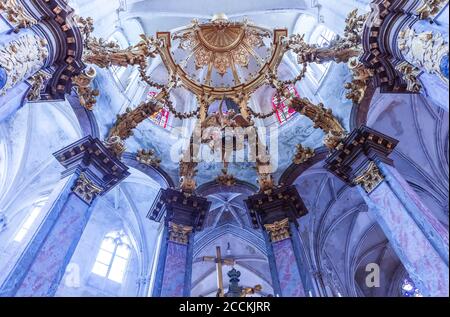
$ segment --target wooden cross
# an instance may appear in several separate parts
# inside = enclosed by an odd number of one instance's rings
[[[225,265],[233,265],[235,264],[235,260],[230,258],[224,259],[223,258],[222,259],[220,246],[216,246],[216,256],[206,256],[202,257],[203,262],[204,261],[215,262],[216,264],[217,278],[218,291],[217,296],[220,297],[224,297],[223,281],[222,266]]]

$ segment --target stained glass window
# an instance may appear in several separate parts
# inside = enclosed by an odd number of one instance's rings
[[[272,105],[276,112],[275,113],[280,124],[282,124],[292,117],[292,116],[295,112],[296,111],[288,107],[285,103],[287,99],[285,96],[278,96],[276,93],[272,98]],[[297,91],[293,85],[289,85],[288,88],[290,96],[290,97],[287,98],[299,97],[299,95]]]
[[[168,123],[170,113],[168,108],[167,107],[163,107],[163,108],[159,110],[160,111],[154,114],[150,117],[150,120],[156,124],[164,128],[166,128]],[[147,100],[154,98],[157,94],[157,93],[153,91],[149,91],[147,95]]]
[[[122,283],[124,277],[130,254],[131,247],[130,246],[130,242],[128,237],[122,230],[108,233],[103,240],[94,265],[92,271],[95,274],[109,279],[118,283]]]
[[[402,296],[407,297],[423,297],[418,288],[417,288],[412,280],[408,278],[405,278],[402,283],[401,289],[402,295]]]

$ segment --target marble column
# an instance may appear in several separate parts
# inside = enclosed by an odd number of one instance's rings
[[[249,197],[246,201],[247,206],[250,211],[255,228],[262,227],[266,230],[265,234],[273,283],[274,290],[278,295],[286,297],[302,297],[309,296],[309,292],[313,293],[311,278],[301,249],[300,238],[297,229],[298,224],[297,219],[307,214],[307,211],[295,187],[296,186],[285,186],[263,193],[259,193]]]
[[[362,126],[351,133],[343,143],[343,147],[335,151],[327,158],[325,167],[334,174],[351,186],[358,186],[372,214],[379,224],[408,273],[423,294],[429,296],[449,296],[449,273],[448,268],[449,250],[448,231],[434,216],[395,168],[392,160],[387,157],[394,149],[398,141],[372,129]]]
[[[164,221],[165,226],[162,239],[152,296],[159,297],[176,297],[189,296],[191,289],[191,282],[193,247],[193,238],[195,232],[201,230],[205,216],[209,208],[210,204],[205,198],[193,195],[188,195],[173,189],[169,188],[167,189],[161,189],[148,215],[151,220],[160,221]]]
[[[65,186],[49,210],[47,215],[4,282],[0,288],[0,296],[50,296],[54,295],[86,225],[89,219],[97,197],[103,195],[129,175],[128,168],[109,152],[98,139],[87,136],[54,154],[55,158],[66,168],[62,175],[67,180]]]

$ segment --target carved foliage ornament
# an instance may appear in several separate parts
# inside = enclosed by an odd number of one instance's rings
[[[28,94],[27,99],[30,101],[35,101],[40,100],[40,95],[41,91],[44,87],[47,80],[51,78],[51,75],[46,72],[42,70],[40,70],[27,80],[32,84],[30,85],[32,85]]]
[[[277,242],[290,238],[289,223],[289,218],[282,219],[284,220],[274,222],[273,224],[265,224],[264,226],[266,230],[269,234],[272,242]]]
[[[7,20],[18,28],[28,28],[38,23],[38,21],[29,14],[26,10],[20,3],[19,1],[15,0],[0,0],[0,13],[5,11]]]
[[[92,202],[95,197],[103,191],[100,187],[96,185],[83,173],[81,173],[78,178],[73,188],[72,189],[73,192],[84,201],[89,204]]]
[[[0,95],[5,94],[7,90],[13,87],[18,83],[29,78],[44,66],[45,59],[48,57],[47,41],[33,34],[25,34],[14,40],[8,43],[4,47],[0,47],[0,68],[4,69],[6,76],[6,80],[4,84],[0,89]]]
[[[182,225],[171,222],[169,222],[169,241],[170,241],[181,244],[185,244],[185,245],[189,243],[189,236],[193,229],[193,227],[189,226]]]
[[[446,83],[448,80],[442,72],[440,67],[442,59],[447,55],[448,57],[449,45],[440,33],[427,32],[417,33],[412,28],[406,28],[399,33],[398,40],[398,47],[407,61],[413,65],[431,74],[438,74]]]
[[[353,183],[357,185],[361,185],[366,192],[367,193],[371,193],[384,179],[384,178],[380,171],[375,163],[376,162],[371,161],[366,169],[360,176],[356,177],[353,181]]]
[[[419,16],[420,19],[425,19],[432,18],[437,14],[438,14],[443,7],[448,3],[448,0],[421,0],[421,5],[416,11]]]

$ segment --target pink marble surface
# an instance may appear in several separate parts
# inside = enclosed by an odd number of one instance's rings
[[[282,295],[284,297],[304,297],[305,295],[303,286],[297,264],[295,256],[291,239],[286,239],[281,241],[273,243],[273,249]]]
[[[167,251],[161,294],[162,297],[182,297],[183,295],[184,286],[186,270],[187,254],[187,245],[178,244],[170,241],[168,241]]]
[[[383,182],[368,196],[377,208],[370,208],[376,213],[376,217],[394,249],[417,286],[421,287],[421,291],[424,295],[435,296],[449,296],[449,274],[448,267],[433,247],[427,237],[418,226],[405,208],[389,187],[387,183]]]
[[[56,287],[64,272],[66,262],[68,255],[70,261],[71,252],[78,241],[85,226],[87,205],[82,202],[77,196],[71,194],[71,196],[44,242],[26,275],[15,296],[48,296],[51,289]]]
[[[411,200],[421,211],[423,216],[426,220],[433,228],[439,235],[441,239],[443,239],[447,246],[449,245],[449,232],[423,203],[421,200],[404,178],[400,175],[396,169],[390,166],[385,165],[385,166],[400,184],[406,195],[408,195]]]

